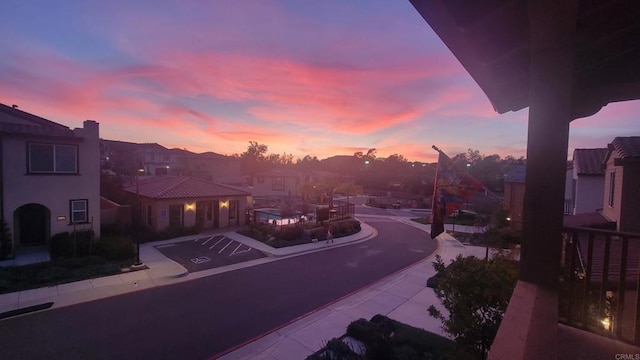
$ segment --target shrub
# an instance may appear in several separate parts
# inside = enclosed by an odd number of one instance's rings
[[[115,260],[115,261],[132,259],[136,255],[134,243],[130,236],[120,235],[113,235],[111,236],[103,236],[96,245],[95,254],[100,255],[109,260]]]
[[[12,252],[12,238],[7,223],[2,219],[0,219],[0,226],[2,226],[2,229],[0,229],[0,261],[8,258]]]
[[[86,231],[66,232],[58,233],[51,237],[50,242],[50,254],[51,258],[67,258],[85,256],[91,255],[92,251],[94,236],[94,232],[91,230],[84,230]]]
[[[327,342],[325,346],[322,350],[307,357],[306,360],[353,360],[360,359],[360,357],[352,351],[350,347],[346,344],[339,338],[333,338]]]
[[[293,241],[299,239],[303,236],[304,231],[302,227],[300,226],[288,226],[288,227],[281,228],[283,229],[277,234],[277,238],[287,241]]]

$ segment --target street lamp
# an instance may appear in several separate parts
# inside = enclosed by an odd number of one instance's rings
[[[140,228],[142,213],[139,188],[139,174],[145,171],[144,169],[138,168],[135,175],[136,187],[136,227]],[[141,266],[143,265],[140,259],[140,242],[139,238],[140,234],[138,233],[136,236],[136,261],[133,266]]]

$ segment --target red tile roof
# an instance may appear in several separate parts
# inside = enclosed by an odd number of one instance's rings
[[[214,183],[201,179],[187,177],[159,176],[158,177],[144,178],[139,178],[138,188],[139,194],[145,197],[157,199],[188,198],[202,198],[232,196],[250,196],[249,192],[229,186]],[[134,183],[124,189],[131,193],[136,193],[136,184]]]
[[[611,145],[620,155],[623,160],[629,158],[640,158],[640,136],[632,136],[630,137],[617,137],[612,141]]]
[[[573,155],[573,160],[574,166],[578,175],[604,175],[605,171],[603,164],[604,159],[607,153],[607,148],[595,148],[591,149],[575,149]]]

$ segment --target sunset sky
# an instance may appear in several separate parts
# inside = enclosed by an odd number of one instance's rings
[[[321,159],[376,148],[379,158],[399,153],[412,161],[436,161],[435,145],[452,156],[473,147],[483,154],[525,156],[527,110],[498,115],[484,94],[407,0],[291,1],[262,0],[88,1],[1,0],[0,5],[0,103],[18,105],[20,109],[73,128],[79,127],[86,118],[99,121],[101,138],[135,142],[156,142],[169,148],[178,147],[197,152],[211,151],[229,155],[245,151],[251,140],[267,145],[270,153],[316,156]],[[592,118],[574,120],[571,126],[570,154],[573,148],[604,147],[616,136],[640,135],[640,101],[609,105]]]

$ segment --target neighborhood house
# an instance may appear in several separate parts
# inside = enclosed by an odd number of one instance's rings
[[[241,225],[245,225],[245,217],[249,192],[229,186],[214,183],[202,179],[178,176],[160,176],[156,177],[141,177],[124,189],[131,195],[134,212],[134,216],[154,230],[159,231],[169,228],[190,227],[196,226],[200,229],[217,228]]]
[[[100,169],[99,124],[90,120],[84,121],[83,127],[72,130],[67,127],[20,110],[16,106],[12,107],[0,104],[0,216],[7,225],[12,235],[12,248],[35,245],[45,245],[51,236],[63,232],[71,232],[75,230],[93,230],[96,236],[100,236]]]

